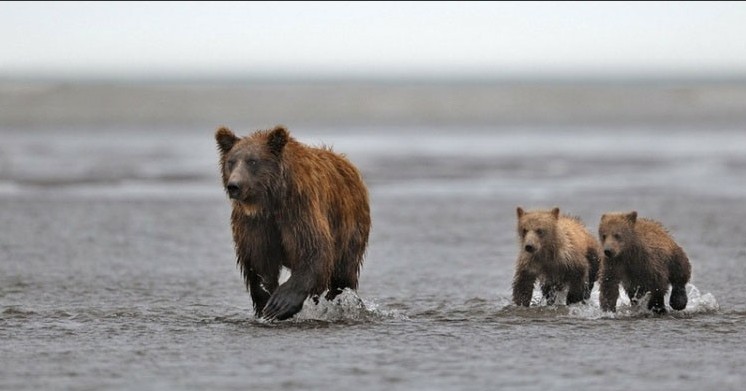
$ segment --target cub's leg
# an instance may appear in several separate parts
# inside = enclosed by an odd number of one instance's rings
[[[570,282],[566,302],[567,306],[568,305],[584,301],[585,293],[587,289],[587,281],[582,278],[577,278]]]
[[[545,281],[547,282],[542,283],[541,288],[542,294],[546,301],[546,304],[551,306],[555,304],[557,291],[562,287],[560,285],[550,281]]]
[[[691,276],[691,267],[687,257],[681,250],[680,253],[674,256],[669,263],[669,277],[672,288],[669,303],[672,308],[676,310],[682,310],[686,308],[687,302],[688,300],[685,287]]]
[[[513,286],[513,300],[516,305],[528,307],[531,302],[534,284],[536,279],[536,275],[527,271],[520,271],[519,269],[514,277]]]

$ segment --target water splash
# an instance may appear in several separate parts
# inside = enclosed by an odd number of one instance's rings
[[[670,291],[665,295],[664,300],[668,313],[674,316],[685,314],[685,315],[704,314],[715,312],[719,310],[719,305],[714,296],[710,293],[706,293],[702,295],[697,287],[691,284],[687,284],[686,288],[688,300],[685,309],[680,311],[673,310],[669,305],[670,295]],[[647,306],[650,295],[645,295],[640,301],[638,306],[632,304],[624,291],[620,289],[620,293],[617,305],[617,317],[638,317],[651,316],[651,312],[647,310]],[[596,299],[595,303],[599,303]]]
[[[560,304],[548,306],[540,291],[535,290],[532,299],[530,308],[517,308],[511,303],[504,307],[502,312],[516,315],[533,317],[538,316],[566,316],[571,318],[590,319],[605,319],[638,318],[654,316],[647,308],[649,295],[644,296],[637,305],[633,305],[621,287],[619,297],[617,301],[617,312],[609,312],[601,310],[599,298],[600,293],[598,287],[595,286],[588,301],[584,304],[575,304],[567,306]],[[680,311],[672,310],[668,304],[670,292],[665,296],[666,309],[669,315],[676,317],[715,313],[721,309],[715,297],[710,292],[702,294],[698,288],[691,284],[687,284],[686,288],[688,300],[686,308]],[[557,293],[556,303],[561,303],[565,303],[566,291]]]
[[[698,288],[694,285],[688,284],[687,289],[688,302],[686,307],[682,312],[689,313],[713,313],[720,310],[720,306],[714,296],[710,293],[701,294]]]
[[[398,320],[407,320],[407,316],[400,311],[394,310],[386,310],[382,309],[372,300],[365,300],[359,297],[356,292],[350,289],[346,289],[332,301],[328,301],[321,297],[317,304],[311,297],[305,301],[302,310],[289,321],[294,322],[321,321],[326,322],[366,322],[389,319]]]

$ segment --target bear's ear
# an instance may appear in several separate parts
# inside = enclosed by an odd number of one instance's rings
[[[524,209],[522,207],[518,206],[517,209],[517,215],[518,219],[522,218],[522,217],[525,213]]]
[[[216,130],[215,137],[219,150],[223,155],[230,151],[235,144],[240,140],[231,130],[226,127],[221,127]]]
[[[551,213],[555,219],[558,219],[560,213],[560,209],[558,207],[554,207],[551,211]]]
[[[636,211],[632,211],[624,216],[630,223],[634,225],[636,223],[637,217],[637,213]]]
[[[276,155],[279,156],[282,152],[289,139],[289,134],[287,130],[284,126],[278,125],[269,133],[268,137],[267,144],[271,152]]]

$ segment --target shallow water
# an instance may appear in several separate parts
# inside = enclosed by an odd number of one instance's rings
[[[308,304],[297,318],[282,323],[256,320],[235,263],[229,227],[229,205],[220,188],[211,130],[186,128],[108,129],[3,129],[0,157],[0,389],[314,389],[490,389],[742,389],[746,364],[745,234],[746,136],[742,129],[648,128],[638,126],[603,128],[379,128],[290,129],[301,141],[331,144],[361,167],[371,192],[373,231],[357,294],[348,291],[334,303]],[[515,207],[559,207],[584,219],[593,232],[604,211],[637,209],[640,214],[665,222],[694,264],[688,307],[683,311],[655,317],[622,301],[616,315],[600,312],[596,290],[589,304],[546,307],[535,291],[536,307],[518,309],[510,304],[510,285],[516,256]]]

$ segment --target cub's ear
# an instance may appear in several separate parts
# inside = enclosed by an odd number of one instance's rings
[[[219,150],[223,155],[225,154],[232,149],[232,148],[240,139],[231,130],[226,127],[221,127],[216,130],[215,137]]]
[[[525,213],[524,209],[522,207],[518,206],[517,209],[517,216],[519,220]]]
[[[268,138],[267,144],[271,152],[276,155],[279,156],[282,152],[290,137],[288,132],[286,128],[282,125],[278,125],[269,133]]]
[[[631,224],[635,224],[637,219],[637,212],[635,211],[633,211],[625,215],[625,217]]]
[[[558,219],[560,213],[560,209],[558,207],[554,207],[551,211],[551,213],[555,219]]]

